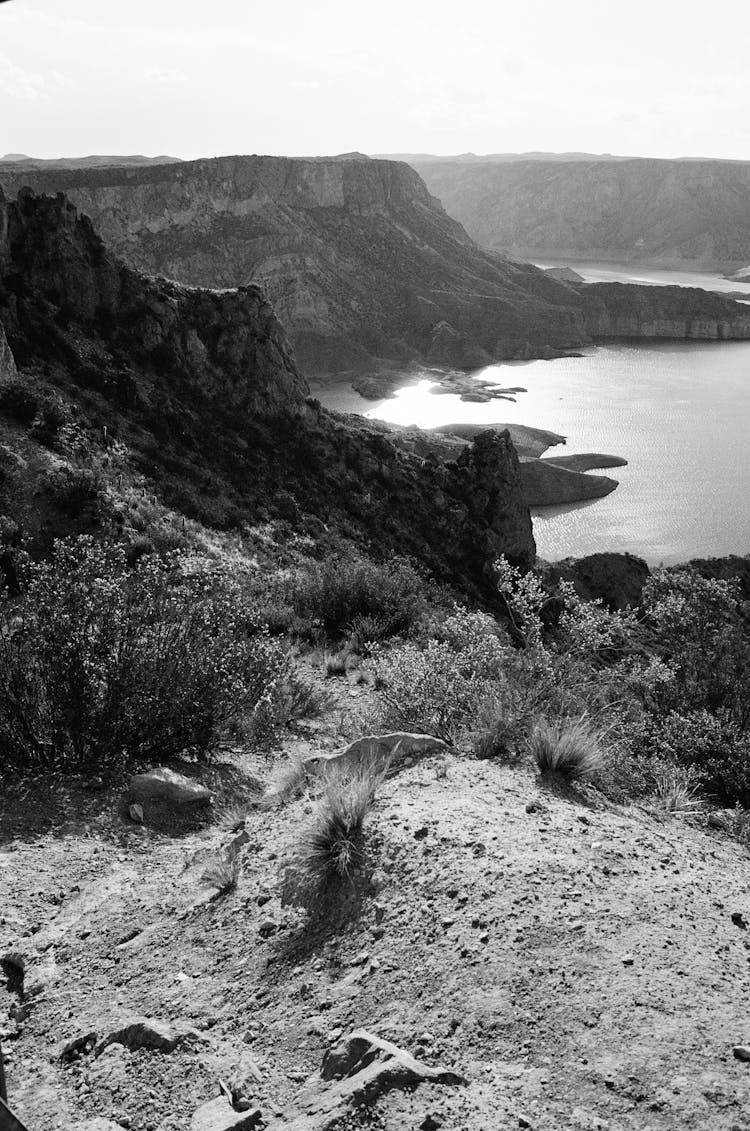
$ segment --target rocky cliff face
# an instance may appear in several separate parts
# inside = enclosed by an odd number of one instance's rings
[[[617,283],[588,284],[580,289],[583,304],[585,328],[593,339],[620,338],[634,338],[706,340],[750,339],[750,306],[696,288],[670,287],[638,287]]]
[[[281,517],[315,536],[341,536],[383,552],[413,554],[439,575],[475,591],[491,592],[490,564],[501,552],[527,566],[535,554],[530,519],[522,497],[517,457],[507,434],[485,436],[449,467],[438,466],[397,449],[385,435],[360,420],[328,413],[311,399],[280,324],[264,295],[254,286],[218,292],[145,277],[110,255],[89,222],[63,197],[36,197],[28,190],[15,202],[0,202],[0,319],[22,376],[41,393],[65,400],[82,434],[114,439],[167,505],[213,526],[228,527]],[[0,511],[13,511],[12,481],[0,494]]]
[[[377,357],[399,361],[413,358],[470,366],[531,350],[574,345],[582,341],[577,315],[564,288],[532,267],[514,265],[479,249],[431,196],[417,174],[404,163],[358,159],[296,159],[265,157],[231,157],[138,168],[40,169],[0,167],[0,184],[9,195],[27,184],[41,192],[63,191],[91,219],[108,244],[132,266],[189,284],[227,288],[254,282],[261,284],[290,335],[303,368],[315,372],[362,365]]]
[[[613,160],[427,161],[416,159],[413,163],[431,191],[481,245],[525,258],[542,259],[550,254],[564,258],[652,261],[668,266],[692,265],[712,270],[732,271],[746,264],[750,258],[750,163],[721,161]]]

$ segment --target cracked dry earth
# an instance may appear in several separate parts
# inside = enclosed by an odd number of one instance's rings
[[[309,1077],[317,1077],[326,1049],[354,1029],[365,1028],[426,1062],[465,1076],[465,1085],[434,1084],[383,1093],[372,1106],[311,1127],[493,1131],[500,1128],[750,1130],[750,1065],[733,1058],[733,1045],[750,1043],[750,900],[748,851],[723,834],[679,819],[661,820],[639,809],[618,810],[599,798],[546,789],[530,770],[452,757],[423,759],[388,778],[368,822],[374,888],[348,922],[311,932],[302,913],[279,903],[279,867],[312,807],[306,798],[274,811],[250,809],[238,890],[218,899],[198,881],[208,855],[232,837],[231,820],[168,831],[136,827],[117,816],[118,792],[71,791],[64,809],[76,822],[40,832],[42,781],[24,804],[12,784],[5,790],[0,868],[0,951],[27,965],[22,985],[16,967],[6,963],[7,985],[0,984],[0,1013],[10,1100],[31,1131],[66,1130],[98,1115],[133,1131],[189,1130],[195,1109],[219,1094],[219,1081],[242,1080],[269,1125],[284,1128]],[[133,1016],[147,1016],[192,1032],[170,1053],[116,1044],[64,1064],[58,1054],[66,1041],[94,1032],[100,1039]]]

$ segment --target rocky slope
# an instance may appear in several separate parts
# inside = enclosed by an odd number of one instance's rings
[[[292,340],[303,368],[314,371],[361,365],[376,357],[400,361],[417,358],[450,364],[476,365],[523,350],[575,345],[582,336],[568,293],[534,268],[510,264],[479,249],[433,198],[415,172],[405,164],[365,159],[297,159],[266,157],[230,157],[140,168],[38,169],[0,168],[0,184],[9,195],[26,184],[41,192],[64,191],[92,220],[109,245],[135,267],[187,283],[213,287],[230,287],[255,282],[263,287]]]
[[[64,197],[38,197],[26,190],[16,202],[0,202],[0,319],[28,394],[37,398],[30,416],[4,399],[0,510],[44,542],[39,498],[51,492],[46,535],[88,528],[93,521],[88,494],[101,522],[117,532],[125,521],[117,485],[138,475],[144,495],[152,493],[172,508],[211,526],[242,531],[248,525],[281,518],[313,538],[348,539],[375,547],[377,553],[412,554],[440,575],[475,590],[488,584],[488,566],[501,552],[528,564],[535,552],[529,516],[522,498],[517,459],[508,435],[485,434],[452,463],[443,467],[399,450],[385,435],[356,418],[328,413],[311,399],[280,324],[262,292],[254,286],[218,292],[147,278],[110,255],[90,224]],[[38,482],[30,470],[43,463],[47,477],[51,460],[68,484],[59,499],[59,483]],[[52,439],[36,440],[51,403],[64,423]],[[77,503],[62,531],[59,521],[70,501],[71,474]]]
[[[750,260],[750,162],[636,159],[526,160],[416,160],[412,162],[431,191],[481,245],[535,260],[546,257],[648,261],[666,266],[690,266],[732,272]]]

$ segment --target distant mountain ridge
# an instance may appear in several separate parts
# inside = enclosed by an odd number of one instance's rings
[[[750,162],[692,159],[660,159],[557,156],[552,159],[471,158],[463,155],[452,160],[417,158],[412,163],[432,192],[480,245],[529,260],[555,256],[567,259],[640,261],[668,267],[691,267],[732,273],[750,261]]]
[[[91,155],[78,158],[38,158],[23,154],[8,153],[0,157],[0,166],[7,164],[17,166],[47,168],[89,168],[113,165],[123,166],[174,163],[181,162],[180,158],[164,155],[149,157],[141,155],[119,155],[115,156]]]

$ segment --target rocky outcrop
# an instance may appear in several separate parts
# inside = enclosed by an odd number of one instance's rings
[[[132,266],[193,285],[229,288],[253,282],[262,286],[291,337],[302,366],[311,372],[357,367],[376,356],[402,361],[415,358],[471,368],[501,357],[535,356],[546,347],[569,347],[583,338],[568,290],[533,267],[511,263],[479,249],[430,194],[419,176],[405,163],[366,159],[356,154],[348,159],[297,159],[270,157],[230,157],[142,167],[55,169],[0,167],[0,185],[9,195],[27,184],[39,192],[63,191],[91,219],[108,244]]]
[[[620,338],[638,338],[696,340],[750,339],[750,306],[697,288],[671,287],[640,287],[619,283],[596,283],[581,288],[585,327],[593,339]]]
[[[49,199],[24,191],[16,202],[0,202],[0,317],[19,368],[44,396],[53,395],[74,407],[78,432],[88,431],[87,445],[117,441],[121,454],[167,505],[206,524],[227,529],[280,517],[309,536],[343,536],[381,555],[412,554],[436,574],[474,591],[494,592],[490,564],[501,552],[521,564],[529,565],[535,552],[529,515],[522,497],[517,456],[507,433],[486,433],[446,466],[398,449],[385,433],[360,418],[331,414],[310,398],[287,339],[268,301],[255,285],[219,292],[145,277],[110,255],[88,221],[62,195]],[[16,519],[17,494],[11,477],[0,483],[0,511]],[[117,509],[107,519],[117,529]]]
[[[530,507],[540,507],[566,504],[603,497],[615,490],[618,485],[617,481],[606,476],[586,474],[557,465],[548,460],[532,459],[521,462],[521,476],[524,498]]]
[[[4,329],[0,322],[0,380],[12,378],[17,375],[15,360],[8,344]]]
[[[750,162],[636,159],[524,160],[467,160],[433,161],[416,159],[412,163],[431,191],[479,244],[524,258],[606,259],[648,261],[668,266],[692,266],[708,270],[735,271],[750,261]]]

